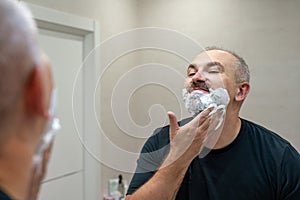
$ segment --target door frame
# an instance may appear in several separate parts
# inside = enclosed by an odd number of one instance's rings
[[[30,9],[37,24],[38,28],[40,28],[57,32],[67,33],[73,35],[83,37],[83,59],[87,57],[100,43],[100,30],[98,22],[94,20],[49,8],[25,2],[21,0],[20,2],[24,4]],[[94,116],[94,112],[91,108],[90,101],[84,100],[87,99],[94,99],[94,91],[90,88],[95,88],[96,80],[96,74],[101,70],[96,67],[99,62],[94,57],[93,64],[88,66],[90,68],[82,68],[83,84],[83,91],[84,95],[83,104],[83,131],[82,142],[87,142],[95,147],[93,151],[95,154],[100,153],[100,146],[101,142],[96,135],[98,134],[91,134],[87,137],[85,133],[97,133],[97,125],[94,120],[88,120],[88,117]],[[101,171],[100,166],[84,147],[83,150],[83,199],[93,200],[100,199],[102,193],[100,185],[101,181]]]

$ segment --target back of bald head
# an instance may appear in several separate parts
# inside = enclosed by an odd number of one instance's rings
[[[37,29],[31,13],[26,7],[15,0],[1,0],[0,3],[0,73],[0,126],[12,115],[16,112],[15,107],[22,94],[24,87],[32,69],[41,64],[41,58],[37,43]]]

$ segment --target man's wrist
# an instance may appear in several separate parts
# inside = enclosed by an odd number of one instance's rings
[[[183,155],[178,156],[178,154],[174,154],[171,152],[170,152],[162,164],[160,168],[161,169],[168,167],[168,168],[172,168],[172,171],[175,173],[180,173],[178,172],[183,171],[185,172],[192,161],[194,159],[190,159],[186,156],[182,154]]]

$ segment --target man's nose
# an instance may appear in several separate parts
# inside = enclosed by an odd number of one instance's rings
[[[206,80],[205,75],[204,77],[202,73],[198,71],[199,72],[196,72],[194,76],[193,75],[192,80],[194,83],[205,82]]]

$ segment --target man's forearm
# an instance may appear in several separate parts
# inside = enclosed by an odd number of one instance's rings
[[[154,174],[152,178],[131,195],[126,196],[126,200],[151,200],[156,199],[171,200],[175,199],[177,193],[179,189],[188,167],[190,163],[183,162],[179,159],[171,163],[171,159],[167,157],[161,168]]]

